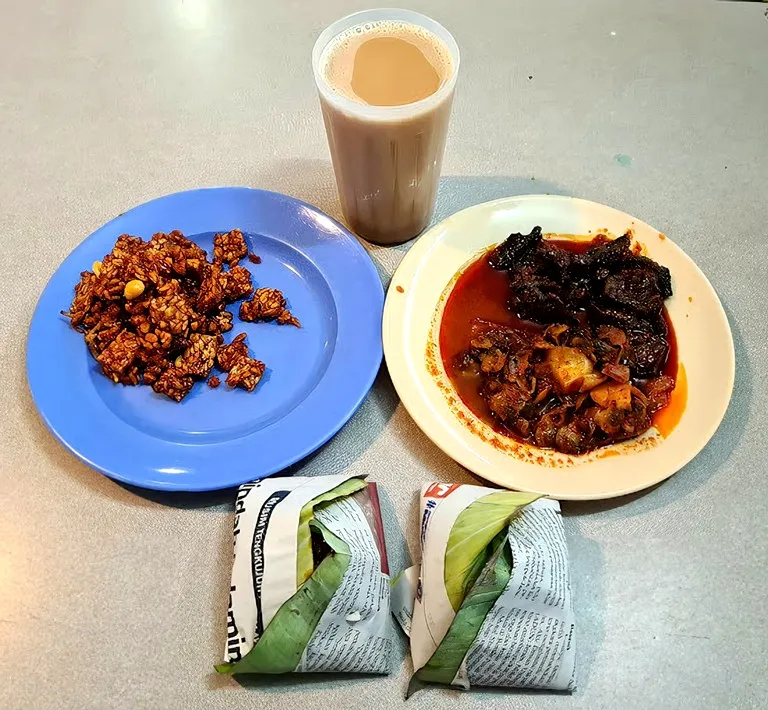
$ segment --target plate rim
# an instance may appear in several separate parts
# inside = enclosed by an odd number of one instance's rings
[[[424,434],[447,455],[474,474],[501,487],[508,488],[512,485],[505,475],[479,465],[480,456],[461,442],[445,435],[451,428],[433,411],[428,398],[420,393],[422,386],[417,377],[409,375],[413,363],[404,339],[394,336],[398,331],[397,319],[405,323],[404,314],[409,297],[395,292],[396,284],[408,282],[415,271],[413,265],[423,259],[438,239],[458,216],[477,211],[492,212],[496,207],[517,205],[521,202],[552,201],[573,203],[587,207],[610,211],[627,220],[635,227],[642,227],[655,232],[659,231],[643,221],[619,209],[581,198],[562,195],[537,194],[508,196],[470,206],[451,215],[432,227],[422,235],[404,257],[392,277],[384,305],[382,335],[385,359],[394,387],[404,406]],[[673,240],[669,240],[702,279],[717,304],[717,317],[723,322],[728,338],[728,369],[726,385],[727,399],[719,417],[708,429],[701,445],[692,448],[675,462],[673,470],[650,481],[607,492],[582,494],[574,493],[561,494],[526,486],[518,489],[551,496],[560,500],[598,500],[616,498],[647,489],[660,483],[678,472],[699,454],[712,438],[722,422],[730,405],[735,381],[735,351],[732,331],[724,308],[716,291],[707,277],[690,256]],[[472,257],[468,248],[466,258]]]
[[[316,206],[298,198],[278,192],[251,187],[250,186],[208,186],[179,191],[158,196],[127,209],[98,227],[76,244],[59,263],[48,278],[36,301],[27,331],[24,356],[27,387],[36,410],[47,429],[64,448],[89,467],[114,480],[137,488],[171,492],[203,492],[232,488],[249,481],[262,479],[285,470],[314,453],[336,435],[358,410],[368,395],[381,368],[383,357],[383,344],[380,332],[365,348],[370,351],[370,360],[354,396],[350,395],[347,404],[322,434],[285,458],[282,464],[261,472],[252,472],[248,476],[217,483],[199,481],[200,473],[196,474],[192,481],[178,481],[172,478],[148,480],[120,470],[113,465],[100,463],[81,451],[64,437],[40,402],[41,394],[36,393],[36,377],[34,364],[36,331],[42,327],[38,318],[41,305],[47,292],[60,270],[87,243],[131,213],[154,206],[165,200],[204,193],[208,195],[219,193],[237,194],[237,199],[265,199],[275,204],[281,203],[304,208],[330,222],[336,231],[333,238],[344,237],[344,243],[353,249],[361,261],[370,293],[377,310],[375,321],[380,323],[385,294],[382,282],[372,258],[360,241],[348,228]],[[317,384],[282,421],[300,408],[325,378],[338,351],[338,339],[328,367],[318,380]],[[160,439],[170,447],[186,445]],[[229,442],[248,439],[247,435],[232,438]],[[298,248],[285,238],[285,243],[292,248]],[[314,262],[308,255],[299,249],[300,253]]]

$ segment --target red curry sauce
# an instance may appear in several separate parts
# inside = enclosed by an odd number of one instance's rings
[[[521,440],[515,433],[492,415],[485,399],[479,394],[480,376],[463,373],[454,364],[457,356],[468,348],[471,338],[472,321],[479,318],[527,332],[544,332],[545,326],[518,318],[508,307],[509,293],[509,278],[505,272],[494,269],[487,261],[490,250],[469,265],[457,280],[447,299],[440,324],[439,337],[440,354],[445,371],[464,404],[478,417],[496,431],[517,440]],[[662,373],[676,380],[676,386],[668,405],[654,414],[652,421],[666,437],[680,419],[687,397],[684,373],[678,382],[678,364],[677,343],[674,330],[665,307],[664,315],[668,328],[669,353]],[[573,253],[582,253],[606,238],[599,236],[594,240],[577,241],[565,239],[548,240],[553,244]]]

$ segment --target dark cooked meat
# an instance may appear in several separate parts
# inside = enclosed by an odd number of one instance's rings
[[[588,304],[586,311],[591,322],[609,326],[614,326],[622,330],[626,333],[635,332],[653,332],[653,327],[651,323],[643,320],[631,312],[619,308],[612,304],[607,305],[596,298]]]
[[[606,239],[601,243],[581,254],[576,260],[578,266],[587,270],[599,276],[602,270],[608,270],[634,256],[631,250],[631,237],[626,234],[613,240]]]
[[[507,272],[510,290],[507,307],[524,322],[517,328],[476,318],[472,323],[468,347],[449,363],[453,370],[477,381],[478,391],[494,420],[513,436],[540,446],[575,455],[609,444],[638,436],[651,426],[651,416],[668,403],[675,381],[663,372],[671,348],[663,301],[672,294],[669,270],[634,252],[629,234],[614,240],[599,236],[587,247],[569,249],[543,239],[539,226],[528,235],[514,234],[486,256],[491,267]]]
[[[572,253],[541,238],[541,231],[537,226],[530,235],[514,234],[488,255],[489,262],[494,268],[507,271],[510,278],[511,301],[518,317],[540,323],[578,323],[583,321],[582,313],[587,312],[592,318],[590,322],[616,325],[626,330],[647,329],[658,332],[663,301],[671,295],[671,278],[668,270],[645,257],[634,253],[629,235],[612,240],[600,236],[596,244],[582,253]]]
[[[511,234],[504,242],[491,252],[488,258],[490,263],[495,269],[508,270],[530,258],[542,238],[542,229],[537,226],[527,236],[520,233]]]
[[[564,288],[544,275],[538,273],[534,266],[524,266],[518,271],[510,272],[510,283],[517,313],[523,319],[546,323],[564,323],[575,322],[573,313],[569,309],[567,304],[568,294]]]
[[[646,382],[643,389],[648,401],[648,407],[649,413],[653,413],[665,407],[669,402],[670,397],[675,385],[675,381],[669,376],[662,375]]]
[[[629,339],[632,349],[632,355],[629,361],[630,365],[634,370],[636,377],[653,377],[659,374],[667,359],[669,352],[669,344],[666,338],[655,334],[643,332],[629,332]]]
[[[558,281],[565,278],[569,275],[574,259],[574,255],[545,241],[540,241],[537,246],[535,253],[539,272],[543,273],[553,279]]]
[[[652,272],[655,276],[661,297],[665,300],[673,295],[671,276],[669,269],[642,255],[633,255],[627,262],[627,266],[631,268],[639,268]]]
[[[663,301],[655,275],[647,269],[627,268],[616,272],[607,277],[604,284],[603,293],[607,300],[611,300],[623,307],[643,316],[656,314],[660,312],[663,306]]]

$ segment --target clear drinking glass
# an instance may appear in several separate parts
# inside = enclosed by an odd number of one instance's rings
[[[386,245],[404,242],[419,234],[428,224],[433,214],[453,97],[460,63],[459,49],[452,35],[436,21],[413,11],[395,9],[375,9],[352,14],[333,23],[317,38],[312,55],[313,68],[343,213],[352,229],[367,240]],[[451,70],[435,93],[417,102],[395,106],[375,106],[357,102],[337,92],[325,77],[326,50],[335,38],[350,28],[367,28],[382,21],[414,25],[426,29],[445,45],[451,59]]]

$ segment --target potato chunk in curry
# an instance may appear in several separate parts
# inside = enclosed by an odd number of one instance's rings
[[[557,346],[547,351],[547,361],[550,367],[554,381],[559,391],[564,394],[588,391],[604,381],[606,377],[595,371],[594,364],[585,353],[575,347]]]

